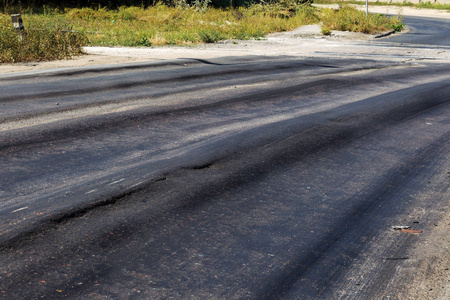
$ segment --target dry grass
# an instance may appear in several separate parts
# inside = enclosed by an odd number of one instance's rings
[[[434,3],[430,1],[423,1],[419,3],[415,4],[406,0],[396,0],[392,1],[370,1],[369,6],[397,6],[412,7],[432,9],[446,10],[450,10],[450,4]],[[341,0],[314,0],[314,3],[321,4],[341,4],[344,2]],[[345,4],[365,5],[366,3],[365,1],[351,0],[345,0]]]
[[[75,32],[71,32],[68,27],[59,27],[58,24],[33,24],[32,30],[28,30],[19,36],[13,28],[9,16],[0,15],[0,62],[18,62],[44,60],[51,60],[67,58],[81,53],[83,44],[84,46],[87,40],[83,35]]]
[[[95,45],[122,46],[179,45],[193,44],[202,42],[209,43],[224,39],[243,39],[260,38],[271,32],[291,30],[305,24],[317,22],[317,18],[309,16],[309,13],[298,13],[288,18],[270,14],[263,11],[258,11],[255,7],[234,9],[220,9],[210,8],[203,12],[197,10],[192,7],[185,8],[177,7],[169,7],[161,4],[145,9],[133,7],[111,11],[103,9],[97,10],[87,9],[73,9],[65,11],[64,19],[70,22],[74,27],[87,35],[91,44]],[[312,10],[306,7],[300,10]]]
[[[336,11],[332,9],[323,9],[321,12],[321,19],[324,28],[333,30],[357,32],[368,33],[377,33],[392,29],[399,31],[403,28],[401,17],[390,17],[380,14],[370,14],[366,17],[366,13],[350,6],[341,6],[339,10]]]
[[[374,15],[367,19],[363,13],[345,6],[338,12],[327,9],[321,9],[302,4],[302,0],[283,0],[284,6],[279,3],[253,5],[247,8],[229,9],[201,8],[183,5],[172,7],[160,4],[148,8],[132,7],[122,7],[116,10],[83,8],[84,9],[67,9],[63,11],[46,9],[44,14],[27,13],[23,15],[24,23],[28,33],[26,40],[19,40],[12,28],[9,16],[0,15],[0,62],[9,62],[57,59],[69,57],[80,53],[82,45],[127,46],[181,45],[201,43],[211,43],[225,39],[259,39],[272,32],[289,31],[304,25],[322,22],[327,29],[356,31],[365,33],[381,31],[391,28],[402,20],[378,15]]]

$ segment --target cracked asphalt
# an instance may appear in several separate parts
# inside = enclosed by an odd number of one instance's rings
[[[450,95],[450,70],[447,58],[428,58],[363,55],[339,55],[238,55],[218,57],[200,57],[121,64],[0,74],[0,261],[0,298],[5,299],[422,299],[444,299],[448,294],[449,245]],[[387,39],[373,49],[408,49],[412,44]],[[414,49],[448,51],[442,37],[435,47],[414,44]],[[411,227],[410,233],[391,229],[398,225]]]

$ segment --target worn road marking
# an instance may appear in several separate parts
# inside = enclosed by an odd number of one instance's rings
[[[15,210],[10,213],[15,213],[23,210],[28,209],[28,206],[24,207],[23,207]]]
[[[111,185],[121,182],[125,180],[123,177],[122,179],[120,179],[116,181],[110,183],[107,185]]]

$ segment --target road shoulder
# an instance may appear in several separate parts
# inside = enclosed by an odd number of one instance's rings
[[[374,52],[383,59],[405,60],[418,59],[437,59],[450,60],[450,50],[446,51],[429,49],[409,49],[377,46],[376,50],[371,49],[369,42],[382,42],[383,39],[375,39],[375,35],[368,35],[356,33],[333,31],[331,35],[326,37],[321,34],[319,25],[308,25],[289,32],[275,33],[262,40],[234,41],[228,40],[213,44],[206,44],[183,47],[143,47],[139,48],[121,47],[85,47],[86,55],[78,56],[66,60],[8,64],[0,64],[0,74],[64,68],[76,68],[89,66],[156,61],[171,59],[192,58],[210,59],[227,56],[246,56],[250,55],[267,56],[295,56],[316,57],[340,54],[347,56],[359,55],[365,57],[371,56],[372,60],[377,58],[372,56]],[[417,9],[409,7],[377,6],[370,6],[370,13],[380,13],[443,18],[450,18],[450,12],[425,9]],[[358,7],[364,10],[364,5]]]

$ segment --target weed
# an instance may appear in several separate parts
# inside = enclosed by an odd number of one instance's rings
[[[403,29],[404,25],[404,24],[400,22],[396,24],[392,24],[392,26],[391,26],[393,30],[396,30],[394,31],[399,32]]]
[[[202,30],[198,32],[199,37],[200,35],[200,40],[206,43],[214,43],[224,38],[224,34],[223,36],[219,31],[215,30]]]
[[[326,26],[322,26],[321,28],[321,32],[322,34],[327,36],[330,35],[331,35],[332,31],[327,27]]]
[[[363,32],[376,32],[392,28],[401,29],[401,20],[380,15],[370,15],[368,19],[363,12],[344,6],[338,12],[328,9],[321,9],[308,5],[309,0],[270,0],[244,8],[220,9],[208,7],[210,0],[199,0],[192,2],[185,0],[172,0],[172,6],[159,3],[148,8],[138,7],[120,7],[114,10],[99,7],[95,9],[89,8],[57,10],[46,8],[43,12],[37,13],[31,11],[23,15],[25,26],[29,31],[26,41],[18,41],[10,23],[10,16],[0,15],[3,25],[0,25],[0,61],[5,62],[61,58],[80,53],[82,45],[127,46],[183,45],[199,43],[213,43],[223,39],[262,39],[267,33],[293,30],[303,25],[323,22],[322,33],[326,34],[332,30],[344,30]]]
[[[208,5],[213,1],[211,0],[194,0],[193,5],[193,7],[196,11],[201,12],[206,12],[207,8],[208,10]]]
[[[398,6],[413,7],[433,9],[450,10],[450,4],[438,3],[431,3],[430,1],[424,2],[420,1],[419,3],[415,4],[408,1],[403,1],[398,0],[394,1],[380,1],[370,2],[370,6]],[[319,4],[330,4],[334,3],[341,4],[343,0],[314,0],[314,3]],[[351,0],[346,0],[345,3],[348,4],[365,5],[366,3],[365,1]]]
[[[418,4],[417,5],[418,8],[437,9],[446,10],[450,10],[450,4],[432,3],[429,1],[426,2],[421,2]]]
[[[142,36],[138,41],[137,45],[140,46],[151,47],[152,45],[152,44],[150,40],[147,36]]]
[[[82,48],[87,42],[86,38],[81,34],[74,32],[68,27],[64,28],[59,26],[58,22],[54,23],[38,24],[26,23],[24,28],[33,28],[26,31],[26,36],[20,39],[8,21],[8,17],[4,15],[0,15],[0,62],[16,62],[25,61],[48,60],[67,58],[82,53]]]
[[[335,30],[368,33],[385,31],[390,29],[394,26],[396,26],[401,22],[401,18],[397,17],[390,17],[379,14],[370,14],[366,17],[366,13],[355,8],[346,5],[342,5],[339,10],[326,9],[322,10],[322,14],[320,17],[324,26],[330,29]]]

